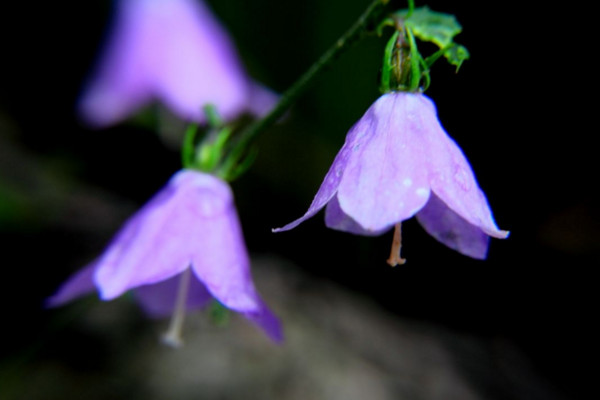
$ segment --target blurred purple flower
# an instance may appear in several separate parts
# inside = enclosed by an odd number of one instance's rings
[[[459,147],[446,133],[438,120],[434,103],[423,94],[396,92],[382,95],[349,131],[345,143],[335,159],[308,211],[303,217],[275,231],[283,231],[291,229],[315,214],[326,205],[326,225],[331,228],[362,235],[378,235],[416,214],[417,219],[428,233],[447,246],[470,257],[481,259],[486,257],[490,237],[506,238],[509,232],[499,230],[495,223],[485,195],[480,189],[469,164]]]
[[[119,122],[153,99],[158,99],[180,117],[187,120],[204,121],[202,107],[212,103],[223,118],[231,119],[246,111],[257,114],[268,112],[276,100],[276,96],[247,77],[230,39],[205,4],[196,0],[118,0],[115,22],[104,53],[95,75],[80,100],[79,110],[84,121],[93,126],[102,127]]]
[[[251,277],[248,256],[230,188],[227,183],[211,175],[191,170],[182,170],[175,174],[164,188],[126,222],[102,255],[94,262],[70,278],[48,302],[48,306],[57,306],[90,292],[98,290],[103,300],[111,300],[132,289],[141,305],[151,316],[160,317],[173,312],[182,274],[190,274],[185,305],[187,309],[202,307],[214,298],[229,309],[239,312],[263,329],[270,338],[278,342],[283,339],[279,322],[258,295]]]

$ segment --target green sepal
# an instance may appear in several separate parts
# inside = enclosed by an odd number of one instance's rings
[[[406,32],[410,45],[410,59],[411,71],[409,84],[408,89],[412,92],[418,90],[422,75],[423,71],[421,69],[422,64],[423,66],[422,57],[418,51],[416,43],[414,37],[413,32],[408,28]]]
[[[393,60],[393,53],[396,42],[400,33],[399,31],[395,31],[394,33],[387,43],[385,48],[382,68],[381,75],[381,82],[380,91],[383,93],[388,93],[390,90],[390,81],[392,70],[394,69]]]
[[[396,26],[396,22],[393,18],[389,17],[387,17],[381,21],[375,29],[375,32],[379,38],[380,37],[383,36],[383,32],[386,27],[394,27]]]
[[[230,163],[226,163],[222,174],[223,179],[230,182],[236,179],[240,176],[247,171],[254,162],[258,154],[258,147],[254,146],[247,150],[246,154],[242,160],[238,164],[234,165]]]
[[[194,162],[194,158],[195,148],[194,144],[195,140],[198,130],[198,125],[194,123],[188,126],[184,134],[184,139],[182,149],[182,164],[185,169],[192,166]]]
[[[211,128],[217,129],[223,126],[223,121],[214,104],[208,102],[203,108],[204,113],[208,124]]]
[[[205,141],[200,147],[196,155],[196,159],[194,163],[200,170],[207,172],[213,172],[220,163],[224,154],[224,148],[232,132],[231,127],[225,127],[216,132],[214,138],[207,138]]]

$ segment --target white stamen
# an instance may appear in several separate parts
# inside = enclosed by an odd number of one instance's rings
[[[169,327],[167,331],[162,338],[162,342],[167,345],[176,348],[181,346],[183,342],[181,334],[185,315],[185,309],[191,274],[191,268],[188,268],[182,272],[180,279],[178,291],[173,313]]]

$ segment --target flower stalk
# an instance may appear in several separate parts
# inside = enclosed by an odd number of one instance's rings
[[[291,106],[317,76],[354,43],[366,32],[369,25],[389,2],[391,0],[374,0],[352,26],[282,95],[279,101],[269,113],[263,118],[258,120],[240,133],[239,137],[225,163],[224,167],[225,171],[229,171],[242,161],[248,149],[266,129],[273,125]]]

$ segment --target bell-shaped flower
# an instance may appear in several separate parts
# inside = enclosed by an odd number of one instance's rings
[[[509,232],[498,230],[485,196],[479,187],[469,164],[459,147],[447,134],[438,120],[434,103],[422,93],[393,92],[381,96],[350,130],[342,147],[307,212],[303,217],[275,231],[289,230],[311,217],[326,205],[326,225],[331,228],[363,235],[378,235],[414,215],[429,234],[452,249],[471,257],[481,259],[486,257],[490,237],[506,238]]]
[[[99,258],[68,280],[48,302],[49,306],[56,306],[93,291],[98,290],[102,300],[111,300],[132,289],[143,308],[152,316],[160,317],[176,310],[175,314],[182,314],[185,309],[192,309],[204,306],[213,299],[230,309],[240,313],[263,329],[273,341],[282,341],[282,334],[279,322],[258,295],[251,276],[249,258],[245,245],[231,190],[228,184],[214,176],[197,171],[184,169],[175,174],[164,188],[127,221]],[[174,332],[169,340],[177,343],[178,332]]]
[[[227,33],[204,4],[198,0],[118,0],[114,22],[102,57],[93,76],[79,102],[79,110],[83,120],[92,126],[103,127],[119,122],[152,100],[159,100],[182,119],[204,122],[203,106],[213,104],[221,116],[228,120],[244,112],[259,114],[267,112],[276,100],[276,96],[264,88],[251,81],[244,71],[233,44]]]

